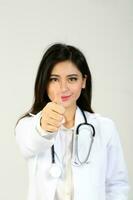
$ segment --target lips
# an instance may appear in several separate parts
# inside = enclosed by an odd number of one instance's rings
[[[67,96],[61,96],[62,101],[66,101],[70,99],[71,95]]]

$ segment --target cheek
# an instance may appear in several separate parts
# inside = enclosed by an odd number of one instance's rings
[[[52,86],[53,85],[49,85],[47,89],[47,93],[50,100],[52,101],[54,98],[55,87],[54,89]]]
[[[80,84],[78,85],[73,88],[73,92],[76,99],[80,96],[82,88],[82,85]]]

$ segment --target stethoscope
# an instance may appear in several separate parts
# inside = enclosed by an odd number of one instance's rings
[[[78,167],[82,165],[90,163],[88,161],[92,147],[93,141],[94,141],[95,133],[95,129],[93,125],[87,122],[87,119],[83,110],[80,111],[82,112],[85,122],[78,125],[76,129],[75,144],[75,149],[73,161],[73,165]],[[81,161],[79,149],[80,144],[79,146],[79,139],[80,133],[82,130],[80,129],[84,127],[86,129],[88,126],[90,130],[89,129],[89,133],[87,129],[88,140],[89,145],[88,146],[86,155]],[[55,159],[55,152],[54,145],[52,145],[51,150],[51,155],[52,165],[49,172],[50,172],[50,174],[53,178],[57,178],[61,176],[62,172],[62,170],[60,166],[56,164]],[[83,132],[82,133],[83,135]],[[86,138],[85,139],[86,141]]]

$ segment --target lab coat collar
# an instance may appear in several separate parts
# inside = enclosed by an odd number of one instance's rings
[[[75,117],[75,122],[74,129],[76,129],[76,127],[80,124],[85,122],[85,120],[80,108],[78,107],[77,106]]]
[[[77,107],[76,112],[75,119],[75,123],[74,128],[76,131],[77,126],[80,124],[85,122],[85,120],[81,110],[79,107]],[[93,125],[97,127],[97,120],[96,120],[99,115],[98,113],[91,113],[87,111],[84,111],[85,114],[87,119],[87,123],[91,123]]]

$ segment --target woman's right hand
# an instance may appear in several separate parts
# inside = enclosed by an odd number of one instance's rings
[[[46,103],[48,104],[43,108],[42,113],[41,121],[40,122],[42,129],[46,130],[44,131],[53,132],[57,132],[61,125],[62,125],[64,118],[65,109],[61,103],[60,104],[58,97],[59,99],[58,95],[54,100],[53,102]]]

